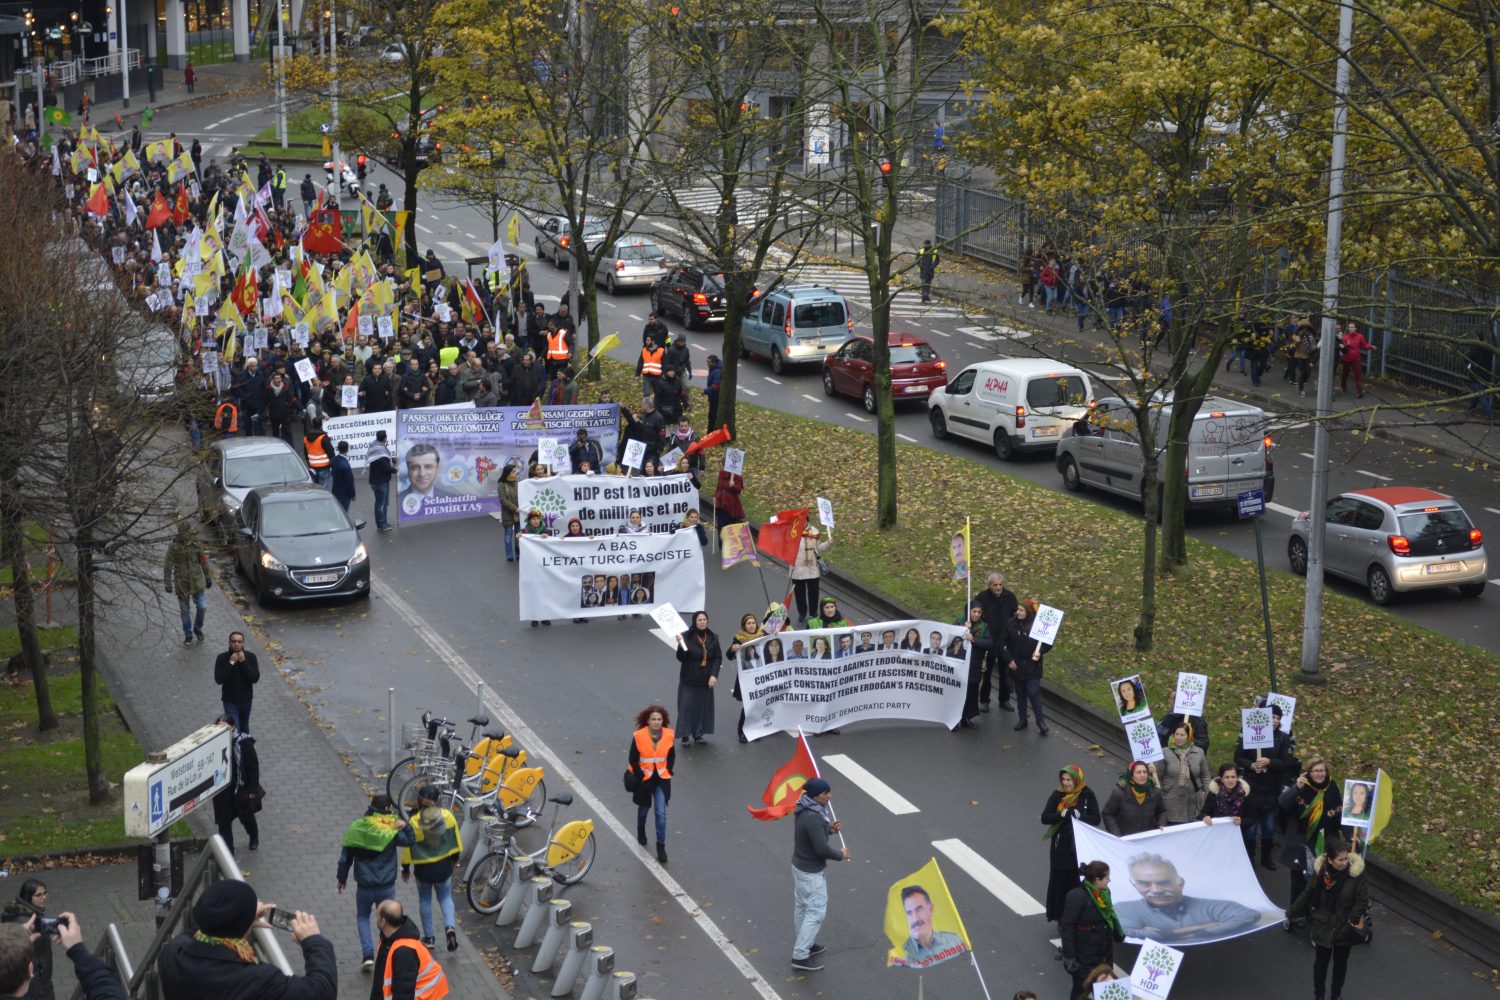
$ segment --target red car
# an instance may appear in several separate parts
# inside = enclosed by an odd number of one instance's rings
[[[946,364],[928,341],[914,334],[892,332],[889,336],[893,400],[899,404],[902,400],[926,401],[931,392],[946,385]],[[874,340],[868,336],[853,336],[834,353],[824,358],[823,383],[826,395],[833,396],[841,394],[861,398],[867,412],[874,413],[876,408],[873,368]]]

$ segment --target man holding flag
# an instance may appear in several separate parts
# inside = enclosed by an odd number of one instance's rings
[[[826,916],[829,895],[824,871],[828,861],[851,860],[847,846],[835,847],[829,837],[839,835],[842,844],[841,825],[834,817],[830,807],[831,787],[822,777],[814,777],[803,786],[795,808],[794,848],[792,862],[794,881],[794,913],[795,937],[791,967],[800,971],[818,971],[824,968],[821,956],[825,949],[815,941]]]

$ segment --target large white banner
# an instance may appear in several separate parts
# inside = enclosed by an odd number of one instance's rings
[[[368,466],[368,451],[378,431],[385,430],[387,435],[387,445],[394,459],[396,448],[397,424],[397,411],[393,409],[386,411],[325,418],[323,428],[336,449],[338,441],[348,440],[350,447],[348,458],[353,468],[364,468]],[[467,402],[430,407],[425,409],[444,410],[473,409],[473,402]]]
[[[927,620],[901,620],[838,629],[786,631],[742,646],[739,656],[739,682],[746,712],[745,735],[752,740],[774,733],[801,730],[816,733],[862,720],[892,718],[936,722],[952,728],[959,722],[967,681],[969,656],[963,627]]]
[[[648,613],[657,604],[668,603],[688,614],[705,607],[705,582],[702,550],[694,530],[687,529],[668,534],[631,534],[578,539],[521,535],[519,616],[523,621],[599,617],[630,613]]]
[[[1264,894],[1245,850],[1240,829],[1227,819],[1216,820],[1212,825],[1192,823],[1120,838],[1076,820],[1072,821],[1079,863],[1101,860],[1110,866],[1112,900],[1128,942],[1138,944],[1148,939],[1177,947],[1205,944],[1237,937],[1280,923],[1284,911]]]
[[[567,475],[519,482],[518,501],[521,511],[540,510],[549,534],[564,535],[570,519],[579,518],[586,535],[614,534],[624,528],[632,511],[640,511],[643,524],[653,532],[670,533],[680,527],[689,509],[697,507],[699,498],[689,475],[683,474],[647,478],[603,475]]]

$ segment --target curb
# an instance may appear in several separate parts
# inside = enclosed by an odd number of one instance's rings
[[[123,843],[11,856],[4,861],[13,871],[17,868],[28,866],[50,867],[45,862],[87,858],[93,858],[101,862],[122,863],[137,852],[141,846],[150,846],[153,842],[148,839],[133,843]],[[206,839],[197,837],[171,839],[171,844],[182,844],[185,851],[194,852],[201,850],[207,843]]]

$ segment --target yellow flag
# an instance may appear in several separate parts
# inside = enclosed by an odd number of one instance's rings
[[[889,889],[884,928],[892,947],[887,954],[887,967],[898,966],[921,970],[967,953],[971,947],[968,936],[935,858],[907,877],[894,883]]]
[[[217,289],[218,278],[211,269],[205,268],[193,278],[192,290],[195,297],[205,297]]]
[[[182,256],[179,256],[173,266],[173,272],[176,277],[181,278],[183,275],[186,262],[186,258]]]
[[[384,280],[378,280],[371,285],[369,296],[376,313],[383,314],[390,312],[395,302],[394,292],[388,282]]]
[[[185,151],[180,156],[170,162],[167,167],[167,179],[169,183],[174,183],[194,173],[194,167],[189,153]]]
[[[1377,769],[1377,773],[1373,812],[1367,838],[1367,843],[1373,843],[1389,823],[1393,810],[1394,789],[1392,779],[1381,769]]]
[[[962,530],[954,533],[950,540],[950,558],[953,564],[953,573],[952,578],[959,581],[968,580],[970,573],[970,521],[966,518],[965,524]]]
[[[339,321],[337,305],[337,295],[335,289],[328,289],[320,301],[317,322],[319,330],[328,325],[337,325]]]
[[[519,225],[519,217],[518,213],[513,212],[507,224],[506,236],[508,241],[511,246],[519,246],[520,242]]]
[[[236,346],[236,328],[231,326],[226,340],[223,354],[223,358],[232,363],[234,357]]]
[[[218,312],[217,319],[232,329],[243,328],[244,320],[235,304],[231,300],[226,298]]]
[[[411,215],[410,211],[403,210],[399,210],[394,213],[394,227],[397,238],[405,232],[407,220]]]
[[[281,295],[282,314],[288,324],[294,326],[305,320],[305,310],[297,302],[294,296],[287,294]]]
[[[123,182],[126,165],[125,161],[122,159],[117,161],[109,168],[108,175],[112,177],[115,182]]]
[[[127,150],[121,161],[130,172],[135,173],[141,172],[141,166],[133,150]]]
[[[614,332],[602,339],[598,344],[593,352],[595,357],[602,355],[620,344],[620,338],[618,332]]]

